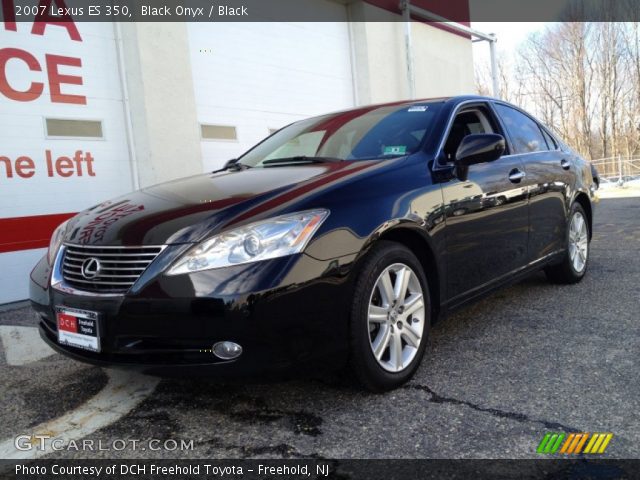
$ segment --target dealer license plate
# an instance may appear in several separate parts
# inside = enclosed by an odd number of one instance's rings
[[[65,345],[79,348],[95,352],[100,352],[100,341],[98,325],[99,315],[97,312],[83,310],[66,307],[56,307],[56,312],[58,332],[58,341],[61,345]]]

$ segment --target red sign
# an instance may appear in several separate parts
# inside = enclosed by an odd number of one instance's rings
[[[66,314],[62,313],[58,313],[57,316],[58,325],[58,329],[61,330],[73,333],[78,333],[78,329],[77,318],[71,315]]]

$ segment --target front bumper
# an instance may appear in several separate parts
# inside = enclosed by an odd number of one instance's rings
[[[345,364],[347,357],[351,283],[350,274],[353,260],[350,256],[323,262],[302,254],[257,263],[176,276],[167,276],[150,268],[127,293],[121,296],[95,296],[60,290],[50,286],[51,270],[45,256],[31,273],[30,290],[31,303],[40,316],[39,328],[42,338],[56,350],[72,358],[97,365],[132,368],[146,373],[164,375],[199,373],[210,375],[250,375],[270,371],[294,371],[322,367],[335,368]],[[97,353],[58,344],[57,326],[54,308],[60,306],[100,312],[99,330],[101,351]],[[211,351],[212,345],[220,341],[234,341],[243,347],[243,354],[235,360],[219,360]],[[164,260],[158,258],[160,266],[180,252],[169,247]]]

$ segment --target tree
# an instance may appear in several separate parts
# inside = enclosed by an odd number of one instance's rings
[[[543,31],[532,34],[516,51],[513,62],[501,57],[499,62],[501,98],[519,105],[535,114],[545,124],[556,131],[569,145],[589,159],[619,155],[632,156],[640,153],[640,28],[638,22],[565,22],[549,26]],[[486,92],[490,83],[485,66],[480,65],[477,70],[476,81],[479,92]]]

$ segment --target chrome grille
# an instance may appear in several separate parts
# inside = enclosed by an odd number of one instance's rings
[[[162,250],[163,246],[135,247],[120,247],[65,245],[62,262],[62,276],[67,284],[79,290],[98,293],[125,293],[135,282]],[[83,263],[92,258],[97,260],[100,266],[99,270],[93,278],[89,277],[83,273]]]

